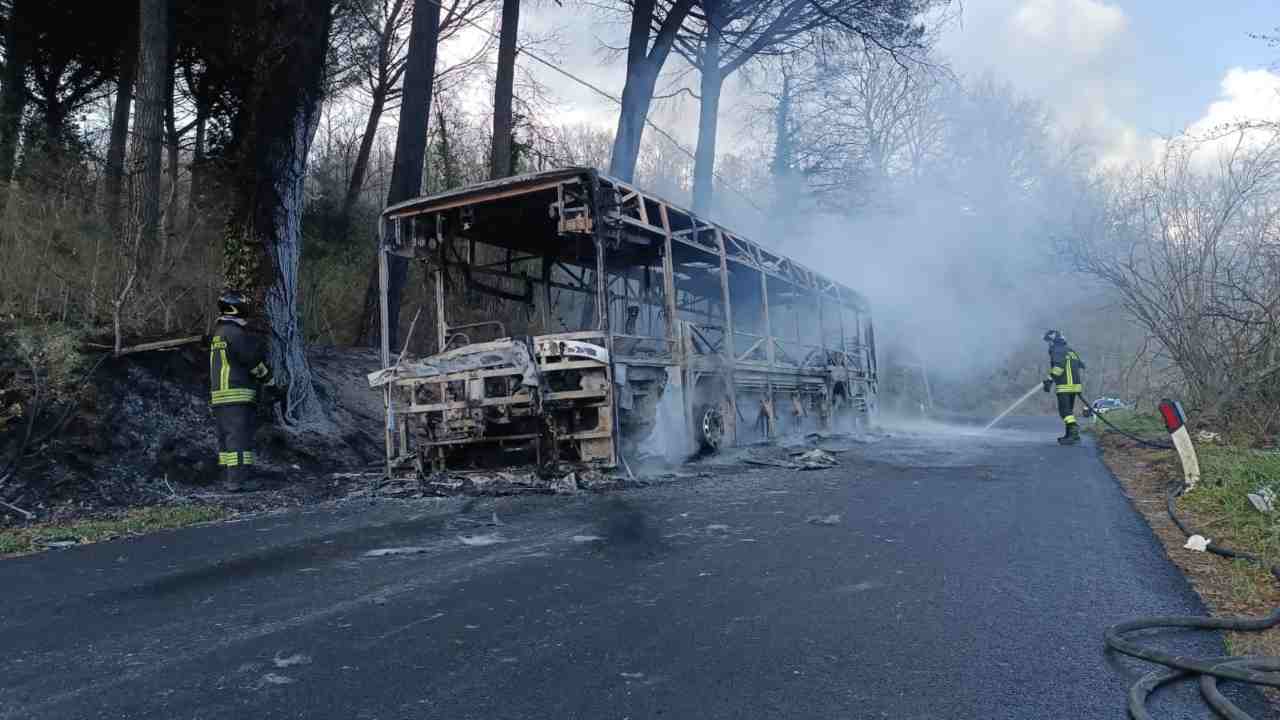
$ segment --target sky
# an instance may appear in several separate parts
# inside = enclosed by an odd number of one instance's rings
[[[1272,32],[1280,23],[1280,6],[1271,0],[961,0],[962,15],[943,29],[937,51],[962,77],[989,74],[1011,83],[1020,92],[1045,103],[1062,129],[1087,128],[1111,159],[1140,159],[1148,155],[1159,139],[1187,129],[1246,116],[1280,118],[1280,52],[1248,34]],[[535,52],[553,55],[560,64],[605,90],[620,95],[623,82],[622,59],[610,61],[602,47],[623,44],[627,27],[616,19],[566,1],[564,8],[545,1],[522,13],[523,39],[556,37]],[[562,121],[613,125],[617,108],[608,100],[545,69],[535,68],[534,73],[553,91],[556,114]],[[753,112],[753,97],[740,82],[727,88],[722,114],[728,149],[743,139],[745,116]],[[696,108],[690,100],[664,102],[652,117],[692,148]]]

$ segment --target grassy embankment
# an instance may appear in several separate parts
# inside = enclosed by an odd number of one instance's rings
[[[176,505],[147,507],[131,509],[114,516],[95,519],[84,519],[63,523],[56,522],[4,529],[0,529],[0,557],[36,552],[50,547],[52,543],[74,542],[78,544],[97,542],[122,537],[140,535],[165,529],[177,528],[224,518],[229,512],[224,508],[207,505]]]
[[[1170,557],[1181,567],[1213,611],[1222,614],[1265,614],[1280,603],[1280,585],[1266,567],[1243,560],[1232,561],[1183,548],[1184,536],[1167,518],[1164,495],[1171,482],[1181,482],[1182,468],[1174,452],[1145,448],[1098,423],[1092,427],[1099,434],[1106,460],[1165,545]],[[1258,450],[1215,438],[1203,439],[1193,432],[1202,478],[1196,489],[1178,498],[1177,509],[1192,531],[1211,539],[1214,544],[1253,554],[1269,565],[1280,564],[1280,508],[1271,513],[1261,513],[1250,502],[1246,495],[1267,486],[1280,497],[1280,452]],[[1161,418],[1154,415],[1114,411],[1105,417],[1119,429],[1153,440],[1168,440]],[[1280,652],[1280,631],[1274,630],[1261,634],[1229,634],[1233,652]]]

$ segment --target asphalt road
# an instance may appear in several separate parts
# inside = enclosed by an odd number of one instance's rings
[[[347,719],[660,718],[1123,718],[1126,686],[1146,668],[1103,653],[1102,628],[1133,615],[1205,611],[1090,446],[1063,449],[1054,444],[1055,422],[1037,422],[991,436],[895,431],[842,454],[840,468],[812,472],[721,466],[717,476],[607,495],[349,504],[0,561],[0,718],[336,718]],[[1191,687],[1162,694],[1155,706],[1165,718],[1207,718]],[[1203,635],[1163,638],[1171,646],[1220,655],[1221,640]],[[1264,718],[1256,696],[1241,701]]]

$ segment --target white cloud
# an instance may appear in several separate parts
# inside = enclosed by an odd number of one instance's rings
[[[1262,123],[1280,123],[1280,73],[1262,69],[1248,69],[1236,67],[1228,70],[1220,83],[1220,96],[1209,104],[1202,115],[1188,126],[1182,136],[1174,139],[1159,138],[1150,140],[1148,157],[1157,157],[1167,150],[1173,142],[1183,142],[1182,148],[1194,151],[1192,157],[1194,164],[1202,170],[1211,171],[1218,167],[1219,159],[1237,147],[1241,139],[1238,130],[1243,126]],[[1275,130],[1243,130],[1243,146],[1261,142],[1272,137]]]
[[[1252,121],[1280,121],[1280,74],[1265,69],[1249,70],[1237,67],[1229,70],[1221,82],[1221,96],[1210,104],[1204,115],[1187,129],[1193,134],[1211,132],[1223,126]]]
[[[1077,65],[1105,54],[1115,40],[1126,31],[1128,23],[1124,10],[1097,0],[1027,0],[1011,14],[1009,22],[1013,41],[1042,56],[1047,53],[1062,59],[1064,65]]]

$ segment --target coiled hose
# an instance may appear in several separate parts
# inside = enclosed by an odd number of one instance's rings
[[[1108,649],[1165,667],[1146,675],[1131,687],[1128,698],[1128,711],[1134,720],[1153,720],[1145,706],[1148,696],[1162,685],[1185,679],[1198,678],[1202,697],[1212,709],[1227,720],[1255,720],[1251,716],[1222,695],[1217,686],[1219,680],[1235,681],[1258,686],[1280,688],[1280,657],[1256,657],[1252,656],[1200,658],[1188,657],[1141,645],[1124,637],[1127,633],[1156,628],[1187,628],[1212,630],[1263,631],[1280,625],[1280,608],[1276,608],[1269,615],[1254,618],[1244,617],[1213,618],[1192,616],[1159,616],[1139,618],[1109,627],[1104,636]],[[1182,483],[1174,481],[1166,492],[1166,506],[1170,518],[1186,536],[1194,534],[1176,511],[1176,500],[1183,490]],[[1242,559],[1267,567],[1264,560],[1254,555],[1211,544],[1206,549],[1210,552],[1229,559]],[[1270,565],[1269,571],[1280,583],[1280,565]]]

